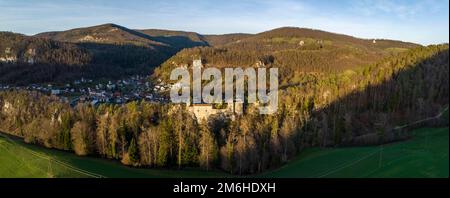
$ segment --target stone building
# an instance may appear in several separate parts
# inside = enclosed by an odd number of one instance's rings
[[[187,107],[187,110],[192,113],[194,117],[196,117],[198,121],[204,120],[208,120],[209,117],[213,115],[221,114],[225,116],[232,117],[230,118],[234,119],[235,115],[242,115],[244,111],[244,103],[240,102],[233,102],[235,103],[228,104],[227,103],[226,108],[215,108],[213,104],[193,104]]]

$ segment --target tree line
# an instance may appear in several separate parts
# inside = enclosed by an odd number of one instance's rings
[[[403,130],[395,130],[395,126],[432,116],[448,105],[449,88],[448,84],[448,44],[418,48],[396,57],[387,58],[377,63],[354,70],[324,75],[316,75],[306,74],[298,79],[299,84],[285,87],[280,91],[280,102],[278,113],[271,115],[260,115],[256,105],[247,105],[244,115],[238,116],[233,120],[217,115],[203,122],[196,120],[183,106],[174,104],[159,104],[142,101],[129,103],[125,105],[101,105],[95,108],[88,104],[80,104],[74,108],[52,96],[47,96],[36,92],[8,91],[0,93],[0,130],[23,138],[26,142],[40,144],[50,148],[74,151],[77,155],[90,155],[119,160],[124,164],[132,166],[181,168],[186,167],[202,167],[206,169],[219,169],[235,174],[252,174],[276,167],[289,161],[304,149],[312,147],[333,147],[337,146],[379,144],[408,138],[410,134]],[[429,123],[436,125],[448,125],[448,119]]]
[[[227,35],[233,39],[228,40],[226,35],[218,37],[228,41],[224,43],[185,49],[181,51],[166,61],[159,67],[155,70],[155,77],[168,80],[168,76],[175,67],[183,65],[191,65],[193,58],[202,58],[206,67],[210,66],[222,68],[225,67],[245,67],[256,66],[256,63],[262,63],[268,67],[275,67],[282,68],[282,73],[279,75],[284,79],[293,79],[298,78],[306,72],[311,73],[329,73],[340,72],[375,63],[383,59],[419,46],[419,45],[397,41],[383,40],[376,40],[375,44],[372,40],[360,39],[349,36],[336,34],[317,30],[298,28],[280,28],[254,35]]]
[[[90,78],[97,78],[101,77],[112,78],[143,73],[149,73],[155,68],[181,49],[164,46],[160,46],[156,48],[126,44],[75,43],[61,42],[43,38],[33,37],[7,32],[0,32],[0,57],[15,57],[16,61],[0,62],[0,83],[25,85],[33,83],[61,82],[81,77]]]

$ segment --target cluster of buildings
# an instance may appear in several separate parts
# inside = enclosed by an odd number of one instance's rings
[[[156,102],[167,102],[168,100],[160,95],[159,97],[159,92],[166,90],[166,86],[161,83],[157,85],[153,86],[148,81],[148,76],[141,76],[137,75],[129,78],[115,81],[110,81],[103,83],[93,83],[88,81],[89,86],[84,87],[79,89],[77,97],[73,97],[70,102],[73,106],[80,102],[89,102],[94,105],[102,103],[108,103],[121,104],[137,100],[144,100]],[[82,79],[78,81],[74,81],[74,84],[81,85],[85,84],[86,80]]]
[[[170,99],[163,97],[161,93],[168,91],[175,86],[182,86],[178,83],[172,84],[168,84],[159,79],[154,85],[149,82],[149,76],[143,76],[138,75],[114,81],[94,80],[82,78],[66,84],[32,84],[25,86],[18,86],[4,85],[0,84],[0,91],[5,90],[22,90],[37,91],[48,94],[58,96],[61,100],[70,103],[73,107],[80,103],[90,103],[93,105],[98,105],[102,103],[119,104],[123,104],[132,101],[143,100],[161,103],[169,103]],[[185,108],[194,115],[199,121],[203,120],[207,120],[210,116],[219,114],[234,119],[235,115],[242,115],[244,111],[244,102],[240,101],[235,101],[231,103],[219,105],[213,104],[191,104]],[[201,59],[194,60],[192,67],[203,68]],[[259,66],[265,66],[261,61],[255,64]]]
[[[66,84],[61,85],[51,84],[33,84],[25,86],[13,86],[0,84],[0,90],[9,90],[13,89],[18,90],[22,90],[37,91],[48,94],[58,96],[64,101],[70,102],[71,106],[75,106],[79,103],[89,103],[96,105],[103,103],[108,103],[121,104],[136,100],[144,100],[156,102],[168,102],[168,99],[160,96],[159,92],[169,89],[169,86],[164,83],[160,82],[156,85],[151,85],[148,81],[148,76],[132,76],[128,78],[115,81],[103,81],[103,82],[82,78]]]

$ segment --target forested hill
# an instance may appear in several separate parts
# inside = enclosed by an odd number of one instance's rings
[[[304,28],[290,27],[282,27],[257,34],[245,40],[246,41],[257,41],[274,39],[282,42],[281,38],[305,38],[334,42],[330,44],[333,44],[337,46],[346,45],[354,45],[359,47],[376,48],[380,49],[393,48],[412,48],[420,46],[420,45],[412,43],[392,40],[381,39],[362,39],[342,34],[328,32],[320,30]],[[289,40],[290,42],[295,41],[293,40]]]
[[[101,77],[116,78],[124,75],[141,74],[148,74],[156,67],[175,54],[181,49],[205,44],[186,42],[181,38],[167,38],[162,36],[154,37],[144,33],[113,24],[107,24],[98,26],[69,30],[61,32],[53,32],[43,33],[33,36],[27,36],[11,33],[0,33],[0,54],[3,59],[0,63],[0,83],[29,84],[27,83],[61,81],[81,76],[93,78]],[[33,53],[34,59],[30,59],[29,53]],[[67,67],[72,65],[78,65],[83,67]]]
[[[3,61],[31,63],[56,64],[73,65],[84,65],[89,63],[92,59],[91,55],[85,50],[74,44],[66,43],[39,38],[22,35],[9,32],[0,32],[0,58],[3,58]]]
[[[234,34],[213,35],[203,35],[205,41],[211,46],[219,46],[229,44],[229,43],[240,42],[240,40],[253,36],[252,34],[238,33],[236,33]]]
[[[326,73],[343,71],[347,69],[352,69],[379,61],[386,57],[393,56],[421,45],[399,41],[372,39],[361,39],[349,36],[316,30],[300,28],[285,27],[253,35],[246,35],[236,36],[231,39],[224,35],[216,41],[214,46],[206,47],[198,47],[183,50],[160,66],[155,73],[155,77],[167,79],[169,71],[178,65],[192,64],[192,59],[201,57],[207,66],[226,67],[234,67],[238,66],[243,67],[264,65],[270,67],[279,67],[284,79],[293,79],[297,77],[302,73],[307,72]],[[220,39],[229,41],[224,43],[220,43]]]
[[[198,46],[209,46],[210,37],[191,32],[149,29],[143,30],[134,30],[115,24],[104,24],[96,26],[74,29],[63,31],[41,33],[33,36],[28,36],[6,32],[0,34],[0,59],[0,83],[25,84],[40,82],[62,81],[81,76],[93,78],[101,77],[114,78],[126,75],[139,74],[149,74],[154,68],[158,66],[181,50]],[[214,43],[221,43],[232,41],[235,36],[224,35],[223,39],[219,36],[211,36]],[[69,66],[77,65],[81,67],[69,67]]]
[[[40,82],[49,82],[70,80],[72,78],[78,78],[82,76],[91,78],[102,77],[107,77],[112,78],[132,74],[147,73],[177,52],[164,45],[158,46],[158,50],[148,42],[147,46],[139,45],[133,45],[129,43],[117,44],[97,43],[81,42],[83,43],[69,42],[41,37],[27,36],[3,31],[0,35],[0,83],[21,84],[26,84]]]
[[[114,44],[129,44],[143,46],[149,46],[157,48],[159,46],[165,46],[171,48],[178,49],[189,48],[199,46],[214,46],[223,45],[234,42],[252,36],[251,34],[235,33],[237,34],[211,35],[203,35],[199,33],[173,30],[149,29],[137,29],[133,30],[114,24],[104,24],[102,25],[80,28],[64,31],[46,32],[35,35],[37,37],[46,38],[60,41],[76,43],[91,43]]]
[[[409,128],[428,126],[448,126],[448,118],[435,117],[449,105],[449,55],[448,44],[435,46],[419,47],[393,57],[386,58],[378,62],[340,73],[332,73],[311,78],[308,73],[303,76],[301,86],[291,86],[281,90],[277,114],[270,115],[260,115],[256,105],[248,105],[245,109],[245,113],[234,120],[226,119],[219,115],[211,117],[207,122],[198,122],[189,112],[177,105],[152,103],[143,101],[119,105],[103,104],[96,108],[83,102],[74,108],[55,97],[27,91],[10,91],[0,92],[0,130],[24,138],[26,142],[44,145],[47,147],[73,151],[79,155],[91,155],[118,160],[127,165],[145,167],[202,167],[206,169],[217,168],[236,174],[256,173],[275,168],[292,159],[306,148],[378,144],[406,139],[410,137]]]
[[[77,43],[90,43],[113,44],[118,44],[122,45],[127,44],[151,47],[163,46],[167,44],[152,40],[151,37],[140,32],[136,31],[114,24],[104,24],[102,25],[94,26],[90,27],[73,29],[65,31],[57,32],[51,32],[41,33],[34,36],[44,38],[66,42]]]
[[[338,72],[376,62],[384,58],[406,51],[419,45],[405,42],[386,40],[359,39],[354,37],[311,29],[286,27],[255,34],[202,35],[194,32],[149,29],[139,30],[134,30],[115,24],[105,24],[91,27],[79,28],[65,31],[41,33],[34,36],[26,36],[10,33],[0,33],[1,44],[0,53],[5,60],[0,61],[0,83],[15,83],[24,84],[36,82],[47,82],[65,80],[78,76],[116,78],[123,75],[140,74],[149,74],[158,66],[154,77],[165,78],[171,69],[178,65],[185,64],[191,64],[193,58],[201,56],[204,60],[206,65],[212,65],[220,67],[229,66],[249,66],[262,65],[279,67],[282,77],[289,83],[295,83],[297,78],[305,72]],[[17,61],[6,60],[6,54],[11,52],[16,53]],[[35,54],[36,58],[31,60],[25,51],[32,49],[28,53]],[[23,43],[41,43],[29,46]],[[83,65],[83,67],[67,67],[72,65]]]
[[[65,31],[55,32],[44,32],[34,36],[39,37],[66,42],[77,43],[94,43],[101,44],[124,45],[132,45],[146,47],[158,50],[164,49],[174,53],[182,49],[198,46],[208,46],[209,44],[207,40],[204,36],[194,32],[177,31],[153,29],[132,30],[125,27],[114,24],[104,24],[102,25],[73,29]]]
[[[153,40],[158,41],[162,43],[164,43],[174,48],[179,49],[194,47],[199,46],[207,46],[210,44],[205,40],[204,36],[194,32],[176,31],[167,30],[151,29],[146,29],[144,30],[136,30],[151,37]]]

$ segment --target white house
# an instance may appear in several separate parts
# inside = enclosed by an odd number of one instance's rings
[[[51,92],[52,95],[59,95],[61,92],[61,90],[57,89],[52,89]]]

